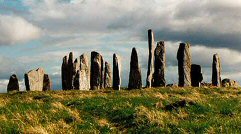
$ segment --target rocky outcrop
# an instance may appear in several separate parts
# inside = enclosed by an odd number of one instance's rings
[[[129,81],[128,88],[131,89],[141,89],[142,87],[142,83],[141,70],[140,66],[138,62],[138,56],[137,52],[135,48],[132,49],[131,57],[130,66]]]
[[[109,63],[107,62],[105,62],[104,77],[104,88],[108,88],[112,87],[112,76],[111,67]]]
[[[148,88],[152,87],[153,80],[154,66],[154,46],[155,42],[154,38],[154,34],[151,29],[149,30],[148,31],[148,38],[149,54],[148,65],[147,74],[146,83],[146,87]]]
[[[220,87],[221,85],[221,65],[220,58],[218,54],[214,54],[213,56],[212,71],[212,85],[215,86]]]
[[[201,83],[203,79],[201,68],[201,66],[200,65],[192,64],[191,67],[191,85],[194,87],[200,87],[201,85]]]
[[[233,80],[226,78],[227,79],[223,79],[222,82],[222,87],[236,87],[234,88],[240,87],[239,83],[234,80]]]
[[[155,55],[154,69],[153,80],[153,86],[155,87],[166,86],[165,74],[166,58],[166,54],[164,41],[161,41],[157,43],[157,47],[156,45],[154,56]]]
[[[178,86],[179,85],[181,87],[191,86],[191,54],[189,49],[190,47],[190,45],[185,43],[181,43],[178,50],[177,54],[178,66],[179,82]]]
[[[116,54],[114,54],[113,57],[113,89],[116,90],[120,90],[121,84],[121,68],[120,57]]]
[[[42,91],[47,89],[51,89],[51,84],[50,84],[51,82],[49,76],[48,77],[46,73],[45,75],[45,72],[43,68],[39,68],[36,70],[32,70],[25,74],[25,80],[26,90],[29,91]]]
[[[73,58],[73,54],[71,51],[69,54],[69,57],[65,56],[63,59],[62,67],[61,71],[62,77],[62,86],[63,90],[69,90],[73,89],[73,85],[74,81],[73,83],[74,79],[73,81],[74,77],[73,79],[74,75],[74,67]]]
[[[103,82],[104,77],[103,60],[102,56],[99,53],[95,52],[91,52],[91,77],[90,82],[91,90],[95,90],[102,89],[104,84],[104,80]]]
[[[11,77],[10,75],[8,86],[7,84],[7,90],[8,92],[15,91],[19,91],[19,82],[17,77],[14,73]]]

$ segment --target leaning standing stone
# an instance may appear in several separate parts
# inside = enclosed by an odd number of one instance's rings
[[[131,89],[140,89],[142,88],[142,84],[141,71],[138,61],[138,57],[137,52],[135,48],[133,48],[132,51],[130,65],[129,81],[128,88]]]
[[[146,86],[148,88],[152,87],[153,80],[154,66],[154,45],[155,43],[154,38],[154,34],[151,29],[149,30],[148,31],[148,40],[149,52],[148,67],[147,73]]]
[[[111,68],[110,64],[107,62],[105,62],[104,78],[104,88],[107,88],[112,87],[112,77],[111,74],[112,76]]]
[[[166,86],[165,74],[166,58],[166,54],[164,41],[159,41],[161,42],[158,42],[156,47],[155,50],[155,56],[154,69],[154,73],[153,78],[154,76],[153,80],[154,78],[153,85],[155,87]]]
[[[179,85],[181,87],[191,86],[191,54],[189,49],[190,47],[190,45],[185,43],[181,43],[178,50],[177,54],[178,66],[179,82],[178,86]]]
[[[51,90],[52,86],[52,82],[48,74],[44,74],[43,87],[43,91],[46,91]]]
[[[90,82],[91,90],[95,90],[103,88],[103,70],[104,72],[103,67],[103,59],[101,55],[99,53],[95,52],[91,52],[91,75]]]
[[[191,67],[191,85],[194,87],[200,87],[201,83],[203,79],[202,71],[201,70],[201,66],[200,65],[192,64]]]
[[[9,82],[7,88],[7,90],[8,92],[13,91],[19,91],[19,82],[17,77],[14,73],[12,76],[10,76]]]
[[[26,90],[29,91],[43,91],[43,87],[44,77],[45,73],[43,68],[39,68],[36,70],[32,70],[25,74],[25,80]]]
[[[118,55],[114,54],[113,57],[113,89],[116,90],[120,90],[121,84],[121,68],[120,57]]]
[[[213,57],[212,72],[212,85],[215,86],[220,87],[221,85],[221,66],[220,59],[218,54],[214,54]]]

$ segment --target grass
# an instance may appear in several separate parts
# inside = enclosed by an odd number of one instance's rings
[[[37,92],[0,94],[0,133],[241,133],[241,89],[233,88],[209,88],[158,88],[128,91],[124,90],[120,91],[105,90],[101,91],[59,91]],[[172,110],[165,109],[166,106],[171,105],[182,100],[193,103],[189,103],[181,107],[176,107]]]

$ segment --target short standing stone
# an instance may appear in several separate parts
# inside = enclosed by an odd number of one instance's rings
[[[52,89],[52,82],[48,74],[44,74],[43,87],[43,91],[47,91]]]
[[[142,83],[141,70],[140,66],[138,62],[138,56],[137,52],[135,48],[132,49],[131,57],[130,66],[129,81],[128,88],[131,89],[141,89],[142,87]]]
[[[201,66],[200,65],[192,64],[191,67],[191,83],[193,87],[200,87],[201,83],[203,79],[201,68]]]
[[[179,82],[178,86],[179,85],[181,87],[191,86],[191,54],[189,49],[190,47],[190,45],[185,43],[181,43],[178,50],[177,54],[178,66]]]
[[[114,54],[113,57],[113,89],[116,90],[120,90],[121,84],[121,68],[120,57],[116,54]]]
[[[43,89],[44,77],[45,73],[43,68],[39,68],[36,70],[32,70],[25,74],[25,80],[26,90],[29,91],[43,91]]]
[[[165,74],[166,58],[166,54],[164,41],[159,41],[161,42],[158,42],[156,47],[155,50],[155,56],[154,71],[153,80],[154,78],[153,85],[155,87],[166,86]]]
[[[213,56],[212,71],[212,85],[215,86],[220,87],[221,85],[221,66],[220,59],[218,54],[214,54]]]
[[[82,54],[80,57],[75,60],[74,65],[75,74],[74,81],[74,89],[85,90],[89,90],[90,88],[90,71],[89,67],[88,58],[86,54]]]
[[[107,62],[105,62],[104,78],[104,88],[107,88],[112,87],[112,76],[111,67],[109,63]]]
[[[10,76],[9,82],[7,88],[7,90],[8,92],[13,91],[19,91],[19,82],[17,77],[14,73],[12,76]]]
[[[226,78],[227,79],[223,79],[222,82],[222,87],[236,87],[234,88],[240,87],[239,83],[234,80],[233,80]]]
[[[149,30],[148,31],[148,40],[149,52],[148,67],[147,73],[146,86],[147,87],[149,88],[152,87],[153,80],[154,66],[154,46],[155,42],[154,38],[154,34],[151,29]]]
[[[103,76],[104,72],[103,67],[103,59],[101,55],[99,53],[95,52],[91,52],[91,75],[90,82],[91,90],[95,90],[103,88],[103,83],[104,85],[103,81],[104,77]]]

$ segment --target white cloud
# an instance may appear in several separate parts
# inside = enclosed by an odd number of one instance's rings
[[[12,44],[19,43],[27,41],[38,38],[40,35],[41,34],[40,29],[24,19],[20,17],[16,16],[12,16],[2,15],[0,13],[0,45],[7,45]]]

